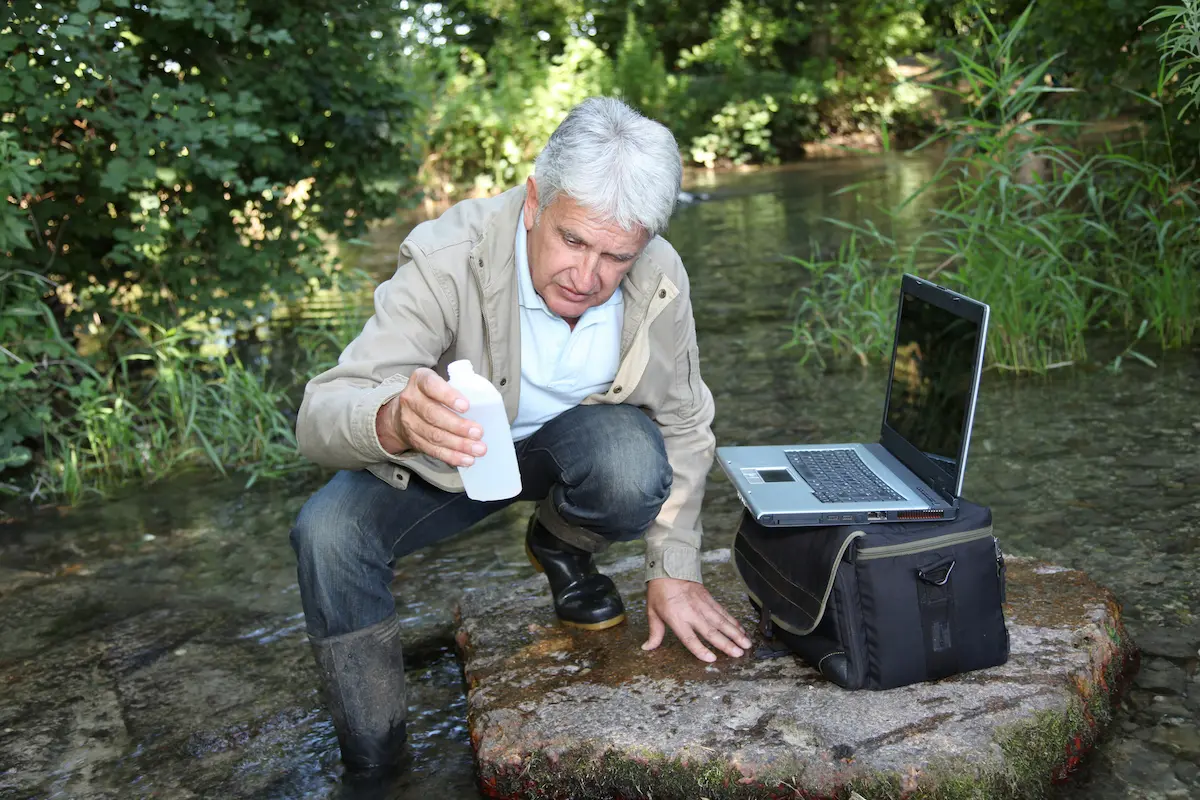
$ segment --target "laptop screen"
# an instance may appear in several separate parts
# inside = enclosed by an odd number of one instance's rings
[[[905,290],[901,299],[890,385],[884,423],[925,456],[944,479],[934,481],[953,491],[960,487],[959,468],[975,384],[975,373],[981,323],[961,316],[927,301]]]

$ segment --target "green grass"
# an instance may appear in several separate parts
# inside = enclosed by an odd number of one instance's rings
[[[305,467],[298,457],[292,424],[283,410],[290,405],[283,390],[269,385],[261,371],[246,366],[232,354],[217,359],[198,356],[186,346],[188,334],[153,326],[139,327],[128,321],[125,327],[130,339],[126,351],[106,373],[54,387],[66,402],[44,428],[44,446],[32,492],[74,503],[89,494],[102,494],[129,481],[150,482],[188,464],[205,462],[223,474],[236,470],[246,472],[249,484],[264,476],[276,476]]]
[[[852,227],[850,238],[834,256],[795,260],[810,274],[797,293],[791,347],[798,348],[801,359],[825,364],[879,360],[889,356],[897,283],[905,270],[928,277],[991,304],[988,361],[992,367],[1019,372],[1040,372],[1088,360],[1087,335],[1097,329],[1126,331],[1133,339],[1123,355],[1150,361],[1131,344],[1145,341],[1162,348],[1179,348],[1193,341],[1200,304],[1200,243],[1195,222],[1200,211],[1200,187],[1174,168],[1168,147],[1158,148],[1144,141],[1087,152],[1069,143],[1073,123],[1041,114],[1045,96],[1058,91],[1044,80],[1052,60],[1025,66],[1012,56],[1027,16],[1002,35],[990,28],[991,42],[981,54],[958,53],[949,91],[960,105],[960,113],[943,124],[933,139],[948,148],[937,175],[892,211],[898,212],[918,197],[930,193],[938,200],[924,231],[912,245],[902,246],[874,228]]]
[[[290,410],[295,407],[294,391],[310,375],[331,364],[357,325],[341,319],[291,329],[292,345],[301,356],[290,378],[277,385],[268,378],[265,366],[245,365],[235,354],[199,355],[195,331],[166,328],[130,316],[105,329],[104,350],[120,352],[106,369],[99,369],[100,356],[84,358],[73,350],[52,361],[33,362],[23,384],[4,387],[11,409],[29,408],[40,423],[42,445],[33,458],[6,469],[0,490],[38,502],[75,503],[89,496],[102,496],[128,483],[150,483],[186,466],[207,465],[224,475],[239,473],[249,486],[261,478],[274,477],[312,468],[298,455]]]

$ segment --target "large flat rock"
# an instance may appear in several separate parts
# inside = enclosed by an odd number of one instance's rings
[[[1081,572],[1010,558],[1007,615],[1013,651],[1009,663],[1000,667],[885,692],[843,691],[791,656],[767,658],[758,653],[705,665],[671,636],[656,652],[641,651],[647,632],[641,558],[629,558],[605,569],[620,586],[629,611],[628,623],[600,633],[579,631],[556,625],[545,580],[540,577],[465,597],[460,605],[458,641],[468,688],[468,720],[484,794],[498,798],[846,798],[855,790],[866,800],[1037,797],[1070,772],[1107,723],[1111,704],[1134,658],[1114,597]],[[751,631],[754,615],[724,551],[706,553],[706,586]]]

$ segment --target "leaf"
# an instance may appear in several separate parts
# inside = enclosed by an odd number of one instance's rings
[[[90,14],[95,11],[100,7],[100,0],[79,0],[77,7],[80,12],[86,14]]]
[[[7,453],[0,452],[0,469],[16,468],[21,467],[28,463],[32,457],[32,452],[26,447],[20,445],[10,448]]]
[[[104,175],[101,180],[101,186],[115,193],[121,193],[126,189],[130,175],[130,164],[128,160],[123,158],[115,158],[107,164]]]
[[[1150,367],[1157,368],[1157,364],[1152,360],[1150,358],[1135,350],[1130,350],[1128,354]]]

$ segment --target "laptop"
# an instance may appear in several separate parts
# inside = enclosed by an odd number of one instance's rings
[[[740,499],[756,520],[764,526],[795,526],[954,519],[962,488],[982,366],[989,315],[989,306],[913,275],[903,275],[880,438],[874,443],[718,447],[717,460],[736,488]]]

